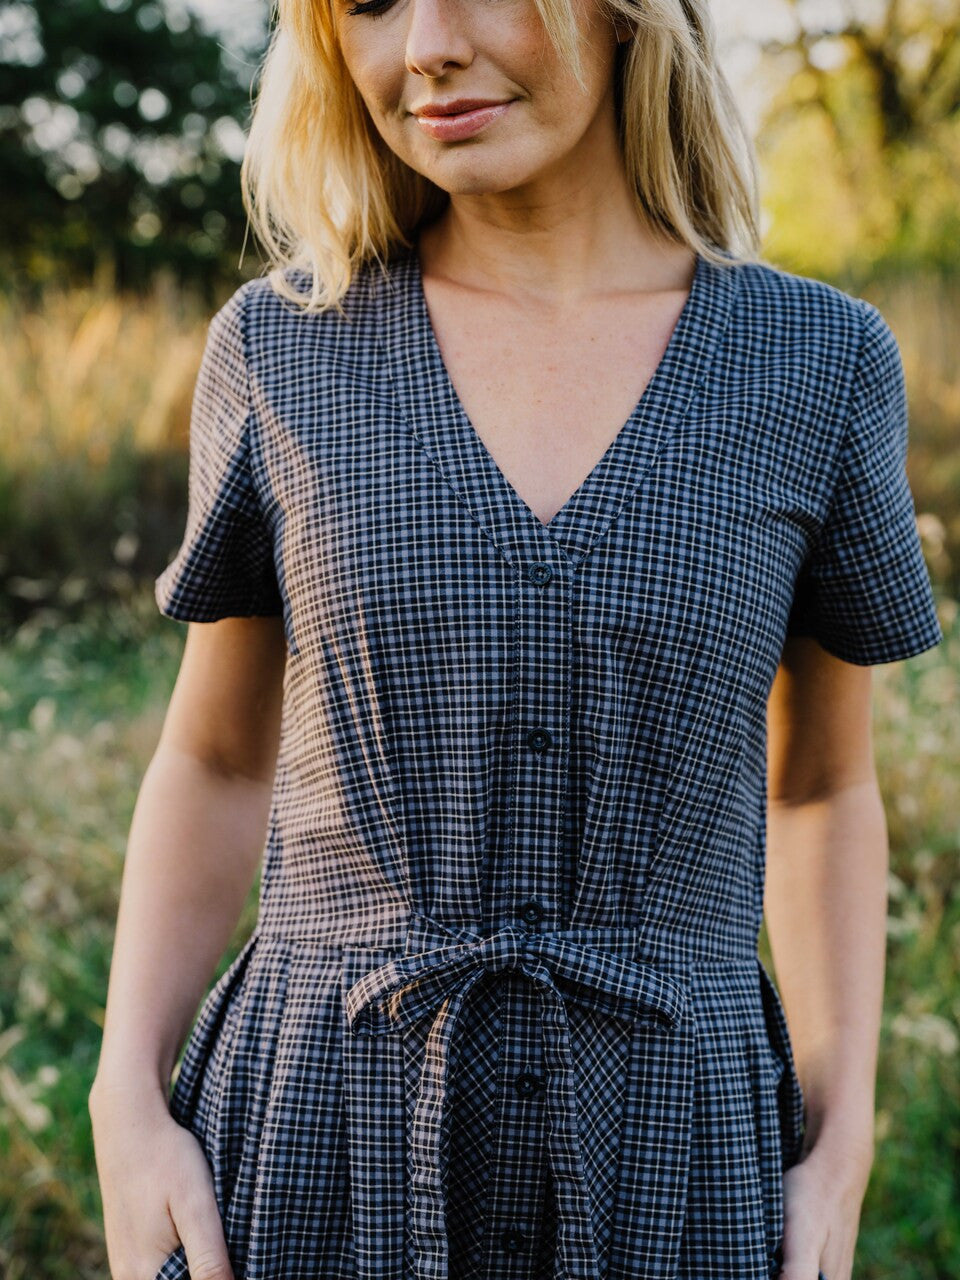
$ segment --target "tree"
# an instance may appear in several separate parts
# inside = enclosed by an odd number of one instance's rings
[[[174,267],[182,277],[207,276],[226,260],[236,265],[246,224],[240,197],[238,168],[250,102],[250,85],[258,54],[231,53],[186,10],[142,0],[8,0],[0,5],[0,182],[5,193],[0,209],[0,260],[5,276],[37,280],[56,274],[85,274],[106,262],[122,285],[144,279],[161,263]]]
[[[809,5],[800,0],[784,0],[793,33],[763,42],[763,50],[781,71],[785,63],[792,74],[771,102],[758,140],[768,172],[772,246],[805,266],[871,269],[883,263],[954,268],[960,236],[960,0],[839,0],[833,5]]]

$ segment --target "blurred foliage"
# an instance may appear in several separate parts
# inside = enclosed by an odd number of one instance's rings
[[[0,773],[0,1274],[7,1280],[109,1280],[87,1098],[98,1058],[125,843],[139,784],[157,739],[182,648],[184,629],[160,619],[151,595],[141,592],[105,608],[91,605],[81,623],[50,607],[36,613],[0,651],[0,731],[5,767]],[[249,933],[256,906],[255,890],[240,929]]]
[[[757,141],[764,178],[765,252],[789,268],[856,287],[877,276],[925,271],[957,273],[960,225],[960,0],[850,0],[843,4],[812,4],[803,0],[783,0],[791,35],[764,43],[771,94]]]
[[[239,168],[258,49],[247,56],[234,44],[231,52],[184,7],[145,0],[10,0],[0,7],[0,213],[0,273],[21,290],[52,277],[85,280],[105,268],[120,288],[145,283],[160,265],[174,269],[181,280],[207,282],[228,266],[235,274],[246,222],[239,191]]]
[[[177,547],[185,515],[190,404],[208,317],[200,300],[183,293],[167,276],[157,276],[149,292],[120,298],[104,285],[70,289],[46,286],[40,304],[24,305],[0,294],[0,343],[5,353],[0,371],[0,623],[20,623],[36,609],[53,606],[79,616],[93,599],[124,599],[142,578],[154,575]]]
[[[960,319],[960,291],[956,277],[919,273],[902,277],[895,274],[872,281],[867,294],[887,318],[900,345],[907,387],[910,418],[907,471],[919,514],[918,524],[931,573],[953,597],[960,597],[960,366],[956,358]]]
[[[6,0],[0,6],[0,179],[6,196],[0,208],[0,280],[21,290],[52,277],[88,281],[97,268],[122,288],[144,284],[161,265],[209,289],[259,270],[253,241],[241,267],[246,224],[239,188],[239,168],[254,79],[267,39],[272,6],[247,6],[224,42],[200,22],[186,0]],[[790,269],[858,288],[882,274],[928,271],[956,273],[960,236],[960,0],[774,0],[755,23],[758,31],[779,14],[777,38],[763,40],[766,106],[757,139],[762,166],[766,256]]]

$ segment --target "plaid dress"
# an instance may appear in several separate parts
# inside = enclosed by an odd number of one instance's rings
[[[858,665],[907,659],[942,640],[905,471],[907,420],[900,350],[879,310],[832,287],[769,266],[698,259],[691,292],[655,374],[614,442],[559,513],[545,526],[507,482],[458,402],[431,325],[415,250],[360,269],[339,313],[304,316],[260,279],[243,285],[213,318],[193,399],[188,524],[179,551],[155,583],[159,609],[174,620],[281,614],[288,648],[281,741],[254,933],[202,1003],[173,1085],[171,1112],[204,1146],[237,1280],[761,1280],[778,1272],[783,1230],[782,1172],[799,1157],[805,1108],[778,991],[757,955],[765,869],[766,701],[788,631],[814,635],[829,652]],[[182,1245],[165,1260],[157,1280],[189,1275]]]

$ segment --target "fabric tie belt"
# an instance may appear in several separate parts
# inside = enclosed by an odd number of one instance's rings
[[[431,1015],[411,1128],[410,1227],[416,1280],[448,1280],[448,1248],[441,1148],[451,1040],[469,990],[486,974],[521,974],[536,988],[542,1013],[549,1165],[556,1192],[558,1274],[568,1280],[600,1280],[589,1191],[584,1176],[576,1076],[565,1003],[652,1028],[652,1036],[686,1040],[686,1082],[662,1071],[663,1103],[681,1101],[692,1060],[683,1014],[687,996],[682,983],[650,965],[627,958],[638,942],[636,930],[611,928],[529,932],[508,925],[488,935],[448,928],[416,912],[403,956],[395,956],[345,986],[345,1006],[353,1036],[376,1036],[401,1029]],[[652,1168],[671,1148],[682,1166],[682,1147],[667,1130],[656,1132],[657,1116],[651,1117],[654,1128],[642,1145],[650,1152]],[[651,1255],[659,1248],[661,1259],[671,1251],[661,1232],[668,1224],[651,1222]],[[661,1063],[674,1049],[656,1048],[650,1064]],[[669,1168],[659,1194],[670,1199]],[[646,1105],[658,1103],[645,1089]],[[647,1275],[661,1274],[653,1262]],[[680,1188],[686,1170],[679,1166]]]

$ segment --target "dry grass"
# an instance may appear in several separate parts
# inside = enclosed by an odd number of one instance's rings
[[[49,288],[40,308],[27,308],[0,294],[0,340],[5,357],[0,364],[0,450],[6,470],[44,465],[52,456],[84,458],[94,467],[103,465],[122,439],[145,451],[184,446],[190,401],[208,317],[197,302],[183,297],[161,280],[148,297],[120,297],[95,286],[65,291]]]

